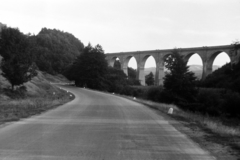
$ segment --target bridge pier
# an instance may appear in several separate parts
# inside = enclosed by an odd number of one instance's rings
[[[137,71],[137,75],[138,79],[139,80],[141,85],[145,86],[145,78],[144,71],[144,67],[142,67],[138,65]]]
[[[164,70],[164,66],[158,66],[160,67],[156,67],[155,81],[155,85],[158,86],[159,85],[163,85],[163,79],[165,75]]]
[[[160,85],[163,85],[163,79],[165,75],[164,70],[164,62],[163,57],[159,57],[155,58],[156,63],[156,67],[155,80],[155,84],[156,86]]]
[[[206,61],[207,62],[203,62],[203,66],[202,79],[203,80],[210,74],[212,73],[212,65],[208,64],[210,63]]]
[[[128,71],[127,67],[123,67],[120,69],[122,69],[124,73],[128,76]]]

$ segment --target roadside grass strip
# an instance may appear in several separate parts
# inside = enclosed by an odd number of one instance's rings
[[[22,99],[12,99],[0,102],[0,123],[12,121],[16,121],[22,118],[26,118],[35,115],[39,114],[46,111],[50,109],[52,109],[58,106],[74,99],[74,96],[70,96],[70,93],[65,92],[67,91],[61,90],[59,89],[56,95],[50,95],[42,97],[29,97]]]

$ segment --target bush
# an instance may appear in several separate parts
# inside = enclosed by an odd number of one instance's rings
[[[224,96],[224,100],[222,104],[221,103],[221,108],[224,114],[228,117],[236,117],[240,118],[240,94],[236,92],[228,91]]]
[[[163,91],[163,87],[159,87],[154,86],[150,87],[149,87],[148,91],[147,89],[146,97],[149,101],[150,100],[157,102],[160,102],[161,100],[161,94]]]
[[[132,86],[133,85],[140,86],[141,84],[139,80],[135,79],[128,79],[127,82],[128,85]]]
[[[240,118],[240,94],[236,92],[231,91],[222,89],[200,89],[197,99],[199,104],[198,107],[195,108],[196,110],[202,113],[211,115],[216,116],[223,116],[235,118]]]
[[[22,99],[26,97],[27,90],[25,86],[19,86],[21,87],[17,87],[15,90],[9,89],[3,89],[4,94],[9,97],[13,99]]]
[[[129,86],[123,86],[120,92],[120,94],[123,94],[128,96],[132,96],[133,94],[132,95],[133,91]]]
[[[205,114],[215,115],[216,116],[220,115],[221,111],[220,110],[220,105],[222,100],[221,95],[221,90],[217,89],[200,89],[198,95],[197,94],[197,99],[200,104],[196,109],[198,111]]]

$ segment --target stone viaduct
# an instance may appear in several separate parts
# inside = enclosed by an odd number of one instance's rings
[[[106,58],[108,62],[109,66],[113,66],[115,61],[117,58],[119,59],[121,64],[121,68],[127,76],[127,69],[129,60],[133,57],[136,59],[137,63],[137,76],[143,86],[145,83],[144,68],[146,60],[151,56],[155,59],[156,65],[155,81],[155,85],[159,85],[163,84],[164,70],[164,62],[166,58],[170,55],[173,50],[174,49],[164,49],[162,50],[158,50],[138,51],[128,52],[108,53],[106,54]],[[189,48],[176,48],[179,50],[180,56],[181,54],[187,63],[189,59],[193,54],[197,53],[200,57],[202,61],[203,67],[202,79],[205,79],[207,75],[211,74],[212,72],[213,61],[219,53],[224,52],[230,57],[231,63],[237,63],[239,59],[240,56],[239,51],[235,51],[233,48],[233,45],[224,45],[220,46],[214,46],[206,47],[208,46]]]

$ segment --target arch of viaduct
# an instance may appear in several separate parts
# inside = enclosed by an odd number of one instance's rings
[[[121,68],[124,72],[127,76],[128,75],[127,70],[129,60],[133,57],[136,59],[137,63],[137,77],[140,81],[142,85],[145,85],[145,83],[144,68],[146,60],[151,56],[155,59],[156,65],[155,81],[155,85],[159,85],[163,84],[164,70],[164,62],[167,57],[172,53],[173,49],[165,49],[163,50],[158,50],[140,51],[128,52],[108,53],[106,54],[106,58],[108,62],[109,66],[113,66],[116,59],[119,58],[121,64]],[[239,51],[235,52],[232,45],[224,45],[220,46],[213,46],[209,47],[205,46],[204,47],[184,48],[178,48],[179,53],[183,56],[184,60],[187,62],[192,55],[196,53],[199,55],[202,61],[203,67],[202,79],[205,79],[207,75],[211,74],[212,72],[213,61],[219,53],[224,52],[230,57],[231,63],[237,63],[239,59],[240,56]]]

